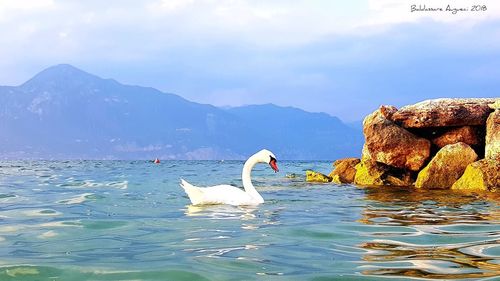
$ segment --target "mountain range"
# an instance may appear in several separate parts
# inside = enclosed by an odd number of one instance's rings
[[[127,85],[122,84],[112,79],[104,79],[67,64],[48,67],[20,86],[0,86],[0,159],[151,159],[155,158],[166,159],[244,159],[254,152],[263,148],[271,149],[280,159],[329,160],[346,156],[356,156],[361,148],[363,140],[361,132],[345,124],[337,118],[324,113],[310,113],[297,108],[276,106],[272,104],[253,105],[230,108],[221,108],[189,101],[175,94],[165,93],[153,88]]]

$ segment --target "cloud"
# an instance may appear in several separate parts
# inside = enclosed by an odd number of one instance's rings
[[[370,1],[297,0],[293,1],[225,0],[71,1],[42,0],[10,1],[0,0],[0,44],[2,84],[15,85],[23,82],[45,67],[59,63],[70,63],[101,76],[115,78],[122,82],[154,87],[181,95],[195,101],[228,105],[270,102],[301,107],[313,111],[324,111],[348,119],[356,119],[383,102],[397,105],[430,97],[447,96],[488,95],[498,84],[497,66],[500,47],[500,1],[482,1],[488,11],[473,13],[452,13],[409,12],[413,1],[386,0]],[[446,5],[446,1],[436,0],[421,3],[434,6]],[[454,6],[470,5],[471,1],[451,1]]]

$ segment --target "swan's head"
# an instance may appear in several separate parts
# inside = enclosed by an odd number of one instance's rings
[[[258,162],[264,163],[268,163],[272,169],[276,172],[280,171],[279,170],[277,164],[277,160],[274,154],[270,151],[266,149],[264,149],[260,151],[255,155],[258,157]]]

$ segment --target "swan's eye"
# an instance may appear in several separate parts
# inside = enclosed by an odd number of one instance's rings
[[[274,159],[274,157],[270,155],[270,162],[275,161],[277,161],[275,157]]]

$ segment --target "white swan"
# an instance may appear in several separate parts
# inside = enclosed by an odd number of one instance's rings
[[[256,190],[251,181],[251,169],[258,163],[268,163],[275,172],[279,172],[276,162],[276,158],[273,153],[268,150],[264,149],[251,156],[244,164],[242,172],[242,181],[245,192],[240,188],[228,185],[220,185],[208,187],[197,187],[190,184],[186,181],[182,179],[180,185],[185,191],[191,200],[192,205],[221,204],[227,204],[236,206],[243,205],[257,205],[262,203],[265,201],[262,197]]]

